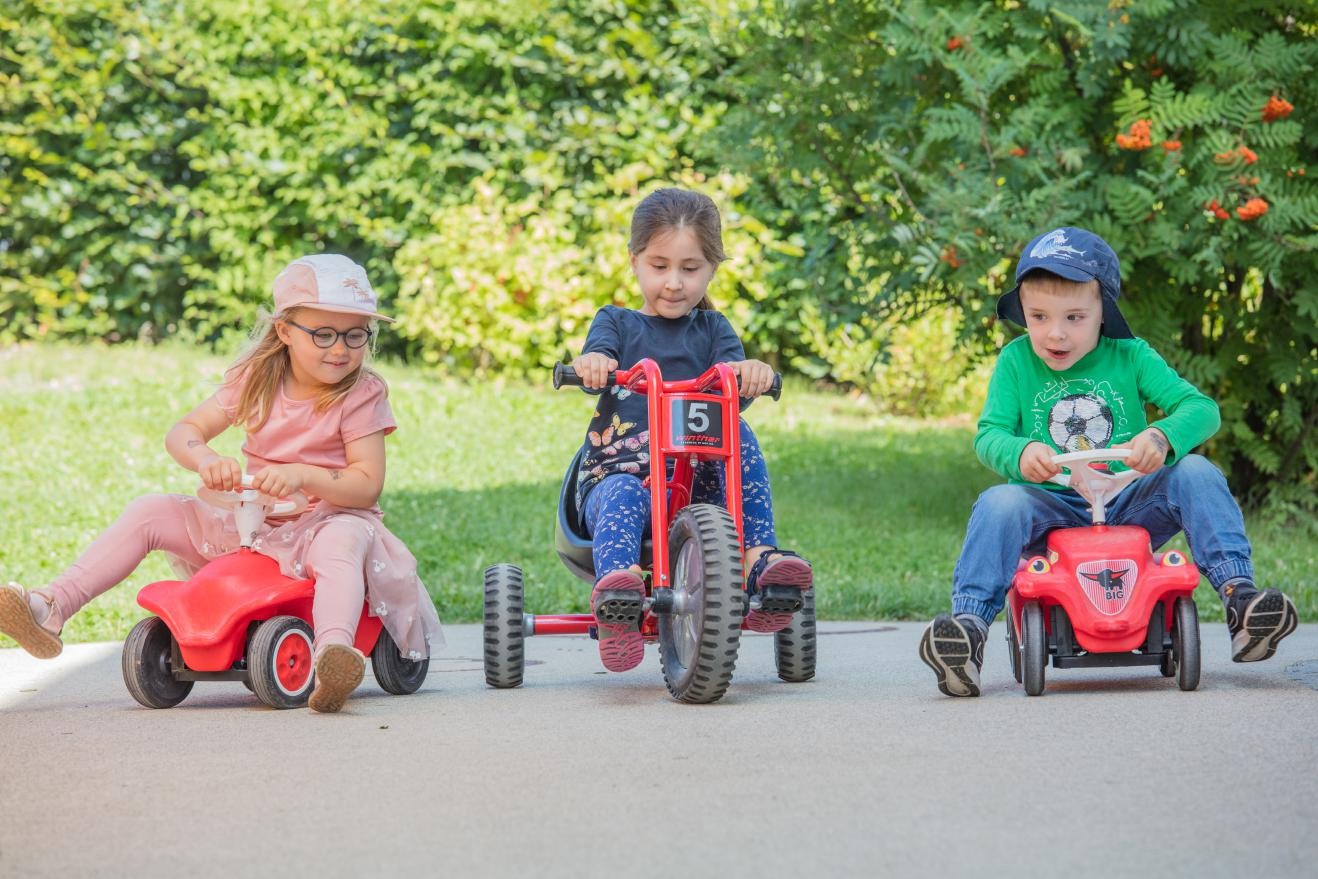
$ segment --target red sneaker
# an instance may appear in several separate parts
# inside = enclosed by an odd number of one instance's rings
[[[644,658],[644,641],[639,631],[644,607],[644,581],[634,570],[618,570],[606,574],[597,581],[592,592],[591,607],[598,624],[598,638],[600,657],[606,669],[617,672],[626,671],[638,666]]]
[[[813,587],[813,569],[807,561],[796,553],[775,548],[764,552],[752,567],[747,579],[747,590],[750,595],[750,610],[747,616],[747,628],[758,633],[772,633],[780,631],[790,625],[793,614],[803,607],[802,593]]]

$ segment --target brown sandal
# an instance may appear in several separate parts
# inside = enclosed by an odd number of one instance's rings
[[[62,614],[54,599],[41,593],[35,593],[49,605],[49,613],[44,623],[38,623],[29,604],[28,593],[20,584],[10,582],[0,586],[0,632],[10,637],[34,657],[42,659],[54,658],[62,652],[62,642],[59,636],[63,622]],[[58,627],[52,631],[49,627],[53,624]]]
[[[314,712],[331,713],[340,711],[349,696],[363,681],[365,668],[365,655],[352,647],[340,644],[331,644],[321,650],[315,661],[315,687],[307,704]]]

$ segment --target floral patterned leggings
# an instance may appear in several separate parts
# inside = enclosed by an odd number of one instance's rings
[[[649,490],[638,476],[628,474],[610,474],[590,489],[583,504],[586,529],[593,539],[592,554],[597,579],[613,571],[622,570],[639,563],[642,541],[650,526],[651,499]],[[767,465],[753,432],[743,418],[740,422],[740,443],[742,474],[742,529],[746,547],[777,545]],[[692,488],[692,503],[724,503],[723,464],[716,461],[705,461],[697,467]]]

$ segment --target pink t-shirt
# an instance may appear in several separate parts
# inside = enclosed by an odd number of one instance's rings
[[[325,411],[315,411],[315,399],[295,400],[288,397],[281,388],[274,398],[269,418],[257,431],[247,433],[242,449],[247,462],[247,473],[252,474],[271,464],[300,463],[333,470],[346,468],[346,444],[377,432],[387,435],[396,430],[396,423],[387,399],[387,390],[383,382],[373,375],[365,375],[345,397]],[[224,384],[216,394],[215,399],[233,425],[242,381],[240,377]],[[313,506],[318,498],[308,495]]]

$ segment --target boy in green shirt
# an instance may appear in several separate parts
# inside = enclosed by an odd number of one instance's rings
[[[1077,492],[1048,481],[1061,470],[1051,459],[1057,453],[1106,448],[1130,449],[1126,465],[1144,474],[1108,503],[1107,523],[1143,526],[1157,548],[1184,529],[1196,565],[1224,600],[1234,662],[1258,661],[1272,657],[1279,641],[1294,630],[1298,620],[1293,602],[1278,589],[1256,590],[1244,520],[1221,472],[1204,457],[1189,453],[1219,429],[1218,405],[1177,374],[1145,341],[1135,337],[1118,309],[1121,270],[1117,256],[1099,235],[1065,226],[1040,235],[1025,248],[1016,270],[1017,286],[998,300],[998,315],[1025,327],[1028,333],[1004,346],[995,367],[974,444],[979,460],[1010,481],[981,493],[972,511],[963,548],[954,572],[952,614],[939,614],[921,636],[920,656],[936,673],[940,690],[950,696],[978,696],[987,628],[1001,610],[1021,556],[1041,553],[1048,530],[1090,524],[1089,503]],[[1166,415],[1149,425],[1144,404],[1152,403]]]

